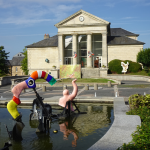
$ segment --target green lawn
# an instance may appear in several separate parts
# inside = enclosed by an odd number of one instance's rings
[[[144,70],[141,71],[136,73],[129,73],[129,75],[138,75],[149,76],[147,72]]]
[[[106,82],[111,81],[111,83],[116,83],[114,81],[102,78],[98,79],[84,78],[83,79],[81,78],[82,79],[77,79],[76,83],[77,82],[84,83],[93,83],[91,82],[95,83],[93,82],[98,83],[108,83]],[[57,81],[60,83],[70,82],[74,79],[64,79],[62,80]],[[37,79],[36,82],[46,82],[46,80],[42,79]]]

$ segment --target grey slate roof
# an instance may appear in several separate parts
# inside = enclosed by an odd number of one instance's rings
[[[26,46],[26,48],[34,48],[47,47],[58,47],[58,36],[56,35],[47,39],[45,39],[36,43]]]
[[[5,61],[8,66],[11,66],[11,60],[7,60]]]
[[[13,56],[16,57],[24,57],[24,56],[23,52],[20,52],[15,55]]]
[[[145,43],[135,40],[125,36],[108,36],[107,39],[107,44],[110,45],[141,45],[145,44]]]
[[[9,60],[12,67],[13,66],[21,66],[21,61],[25,58],[23,57],[13,57],[12,60]]]
[[[135,34],[124,29],[120,28],[110,28],[111,37],[112,36],[139,36],[139,34]]]
[[[121,28],[112,28],[110,29],[111,35],[112,36],[108,36],[107,41],[108,45],[142,45],[146,43],[144,43],[139,41],[126,37],[127,36],[138,36],[138,34],[135,34]],[[58,36],[56,35],[47,39],[45,39],[36,43],[26,46],[28,48],[33,48],[48,47],[58,47]]]

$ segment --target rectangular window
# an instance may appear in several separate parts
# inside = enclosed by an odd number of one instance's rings
[[[92,49],[93,51],[92,52],[94,53],[93,62],[93,66],[94,68],[98,68],[101,67],[102,52],[102,34],[93,34],[92,37]]]
[[[68,57],[65,57],[65,64],[69,65],[73,64],[73,59]]]
[[[79,35],[78,38],[78,64],[81,64],[81,68],[82,66],[83,68],[87,66],[87,35]]]
[[[72,36],[68,35],[70,36],[65,36],[64,39],[64,64],[72,64]]]
[[[102,56],[102,34],[93,34],[92,39],[92,44],[94,56]]]

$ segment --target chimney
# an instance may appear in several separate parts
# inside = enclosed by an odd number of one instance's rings
[[[46,39],[50,38],[49,34],[46,35],[45,33],[44,38],[45,39]]]

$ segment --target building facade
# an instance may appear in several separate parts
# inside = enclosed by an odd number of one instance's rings
[[[21,62],[24,58],[25,57],[22,52],[19,52],[19,53],[14,56],[13,56],[12,60],[8,60],[9,64],[9,70],[10,74],[8,75],[13,76],[19,76],[24,75],[24,73],[22,69],[21,68]]]
[[[106,21],[87,12],[80,10],[74,14],[58,23],[55,25],[58,29],[58,35],[51,37],[48,35],[44,35],[44,40],[38,42],[27,46],[28,60],[28,64],[29,74],[36,70],[43,70],[47,72],[51,72],[52,66],[56,66],[59,70],[60,65],[74,65],[81,64],[81,69],[82,77],[98,77],[107,75],[108,64],[111,60],[116,59],[136,61],[136,56],[139,51],[142,50],[144,43],[137,40],[138,35],[125,30],[121,28],[110,28],[110,22]]]

